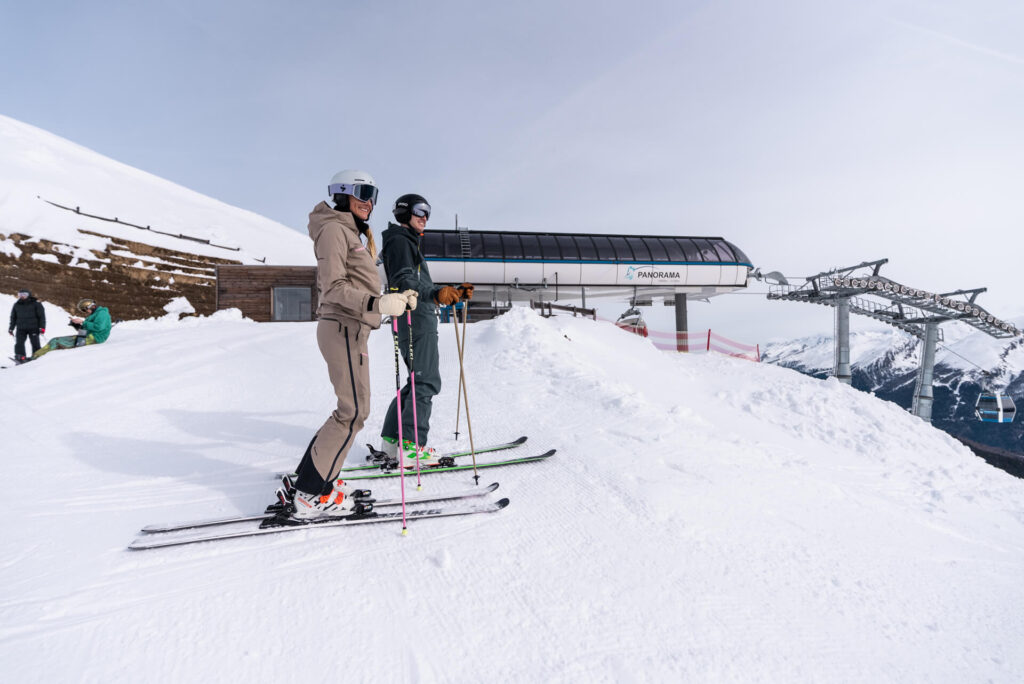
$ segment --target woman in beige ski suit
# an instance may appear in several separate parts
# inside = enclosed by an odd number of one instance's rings
[[[377,198],[377,189],[371,175],[360,171],[341,171],[333,177],[328,190],[335,207],[321,201],[310,214],[308,227],[317,260],[318,319],[317,338],[319,348],[327,364],[329,377],[337,397],[337,406],[310,443],[298,467],[293,517],[301,520],[324,516],[342,516],[351,514],[353,502],[349,495],[353,490],[337,478],[355,438],[363,426],[370,407],[370,386],[367,342],[370,331],[380,326],[382,315],[398,315],[415,306],[415,294],[399,293],[381,295],[381,284],[376,265],[376,250],[372,232],[367,222]]]

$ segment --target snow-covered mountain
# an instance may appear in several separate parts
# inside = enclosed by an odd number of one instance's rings
[[[0,292],[12,293],[26,285],[42,298],[69,308],[82,296],[91,296],[112,305],[115,317],[130,318],[159,315],[167,301],[186,295],[199,311],[212,312],[214,299],[213,272],[218,263],[314,264],[308,236],[251,212],[231,206],[106,157],[47,132],[0,115]]]
[[[1024,585],[1024,482],[986,464],[949,436],[885,401],[831,380],[817,380],[778,366],[709,354],[670,354],[607,323],[565,316],[547,319],[519,307],[502,317],[469,326],[464,360],[476,444],[529,435],[519,454],[559,449],[544,463],[481,472],[482,484],[497,480],[510,508],[489,516],[411,522],[406,538],[393,526],[317,530],[144,552],[124,550],[144,524],[262,510],[277,485],[272,473],[291,468],[335,403],[311,323],[256,324],[225,311],[208,318],[131,321],[116,326],[109,341],[0,372],[0,444],[8,481],[0,587],[0,655],[6,681],[367,681],[732,682],[1021,681],[1024,677]],[[369,335],[372,412],[348,460],[357,464],[377,436],[394,388],[393,345],[387,329]],[[430,442],[442,451],[467,444],[464,404],[461,440],[453,439],[459,366],[453,327],[443,325],[439,338],[444,389],[434,404]],[[457,491],[473,485],[469,473],[424,476],[424,492]],[[398,481],[374,483],[376,496],[398,495]]]
[[[1007,392],[1019,406],[1024,407],[1024,337],[998,340],[964,325],[950,324],[942,327],[945,338],[937,347],[934,385],[933,424],[955,436],[1024,455],[1024,419],[1009,425],[982,424],[974,419],[973,410],[978,394],[985,389]],[[917,338],[896,329],[850,333],[853,386],[910,409],[920,358],[921,345]],[[783,366],[817,377],[827,377],[834,369],[834,337],[816,336],[766,345],[761,356],[765,362]],[[1009,320],[1019,328],[1024,324],[1024,316]]]

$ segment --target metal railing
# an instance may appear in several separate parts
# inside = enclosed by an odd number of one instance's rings
[[[88,213],[81,210],[79,206],[73,207],[65,206],[38,196],[36,197],[52,206],[90,218],[135,228],[175,238],[206,244],[212,247],[232,251],[241,251],[241,247],[232,247],[213,243],[208,239],[196,237],[179,233],[172,233],[155,229],[148,225],[144,226],[121,220],[117,217],[112,218]],[[265,257],[262,259],[254,259],[265,263]]]

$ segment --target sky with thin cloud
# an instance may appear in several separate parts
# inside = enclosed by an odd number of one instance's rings
[[[407,191],[424,194],[436,209],[430,225],[449,229],[455,222],[478,229],[722,236],[741,247],[758,267],[796,277],[888,257],[882,275],[931,292],[988,286],[979,302],[1000,318],[1024,314],[1019,277],[1024,240],[1024,5],[1014,0],[903,1],[541,2],[197,2],[168,3],[94,2],[5,3],[0,11],[0,112],[182,185],[305,231],[306,216],[336,170],[355,167],[371,171],[381,187],[381,203],[371,223],[383,230],[394,198]],[[744,295],[722,296],[690,307],[691,329],[712,327],[740,340],[756,342],[832,331],[831,310]],[[647,316],[659,328],[671,327],[671,310],[656,306]]]

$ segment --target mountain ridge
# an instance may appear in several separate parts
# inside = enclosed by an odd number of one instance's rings
[[[974,416],[975,401],[982,391],[1001,391],[1010,395],[1018,406],[1024,406],[1024,338],[1018,336],[1007,340],[996,340],[982,333],[959,326],[946,326],[947,338],[937,346],[934,372],[932,424],[966,443],[1024,456],[1024,423],[1019,419],[1010,424],[980,423]],[[920,360],[920,343],[917,338],[898,330],[850,332],[852,386],[910,410]],[[817,335],[784,342],[768,343],[762,351],[762,361],[789,368],[814,377],[824,378],[833,374],[834,337],[826,335]],[[1019,327],[1024,318],[1019,317],[1011,321]]]

